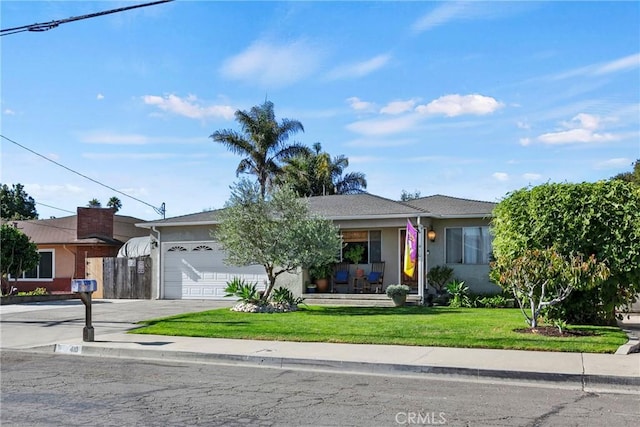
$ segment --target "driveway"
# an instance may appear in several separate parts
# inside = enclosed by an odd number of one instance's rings
[[[0,306],[0,349],[25,349],[63,342],[76,338],[81,341],[85,322],[85,307],[80,300],[66,300],[60,301],[7,305]],[[190,312],[198,312],[223,307],[231,307],[233,301],[176,300],[109,300],[102,299],[92,301],[92,322],[96,341],[100,341],[100,336],[125,331],[136,327],[137,321]]]

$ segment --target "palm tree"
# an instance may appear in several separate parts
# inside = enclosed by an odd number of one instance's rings
[[[101,207],[101,203],[98,199],[94,198],[88,202],[87,206],[91,208],[99,208]]]
[[[315,142],[312,150],[286,159],[281,182],[289,185],[301,196],[313,196],[337,194],[352,194],[361,192],[366,189],[367,183],[364,174],[359,172],[343,173],[349,164],[348,158],[343,155],[336,156],[332,159],[328,152],[323,152],[320,142]]]
[[[107,203],[107,207],[113,208],[114,209],[114,213],[117,213],[122,207],[122,203],[118,197],[114,196],[112,197],[111,197]]]
[[[241,133],[228,129],[216,131],[210,136],[213,140],[226,146],[231,152],[244,156],[236,170],[236,176],[242,173],[255,174],[260,187],[260,194],[264,198],[267,190],[272,184],[277,175],[281,173],[280,163],[284,159],[306,152],[309,148],[297,143],[285,144],[291,135],[304,130],[303,125],[297,120],[282,119],[279,124],[275,118],[273,102],[265,101],[262,105],[253,107],[248,111],[239,110],[235,112],[235,117],[241,128]]]

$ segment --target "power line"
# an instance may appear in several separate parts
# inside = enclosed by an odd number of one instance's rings
[[[165,203],[163,202],[160,207],[156,207],[153,205],[135,197],[125,193],[112,187],[102,183],[94,179],[74,170],[43,155],[11,139],[5,136],[0,134],[0,137],[48,161],[73,173],[122,195],[146,205],[154,209],[155,212],[164,217],[166,211],[165,207]]]
[[[36,201],[35,203],[39,205],[40,205],[54,209],[65,212],[73,214],[75,214],[75,212],[64,209],[49,205],[45,204],[46,203],[38,202]]]
[[[17,27],[4,29],[0,30],[0,36],[9,35],[27,31],[36,32],[43,32],[57,27],[61,24],[110,14],[122,12],[128,10],[145,7],[170,2],[174,0],[160,0],[154,2],[131,6],[124,7],[85,15],[42,23],[38,23]]]

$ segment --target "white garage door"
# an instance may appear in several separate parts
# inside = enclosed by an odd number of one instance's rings
[[[264,289],[265,282],[268,280],[263,266],[238,267],[226,265],[223,261],[225,256],[217,243],[211,241],[176,243],[163,243],[164,261],[164,299],[224,299],[224,290],[228,282],[235,277],[240,277],[251,283],[258,282],[258,289]]]

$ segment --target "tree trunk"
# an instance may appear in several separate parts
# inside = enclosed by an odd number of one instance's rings
[[[537,314],[538,314],[535,306],[535,302],[533,298],[530,298],[531,314],[531,328],[535,328],[538,326],[537,321]]]

